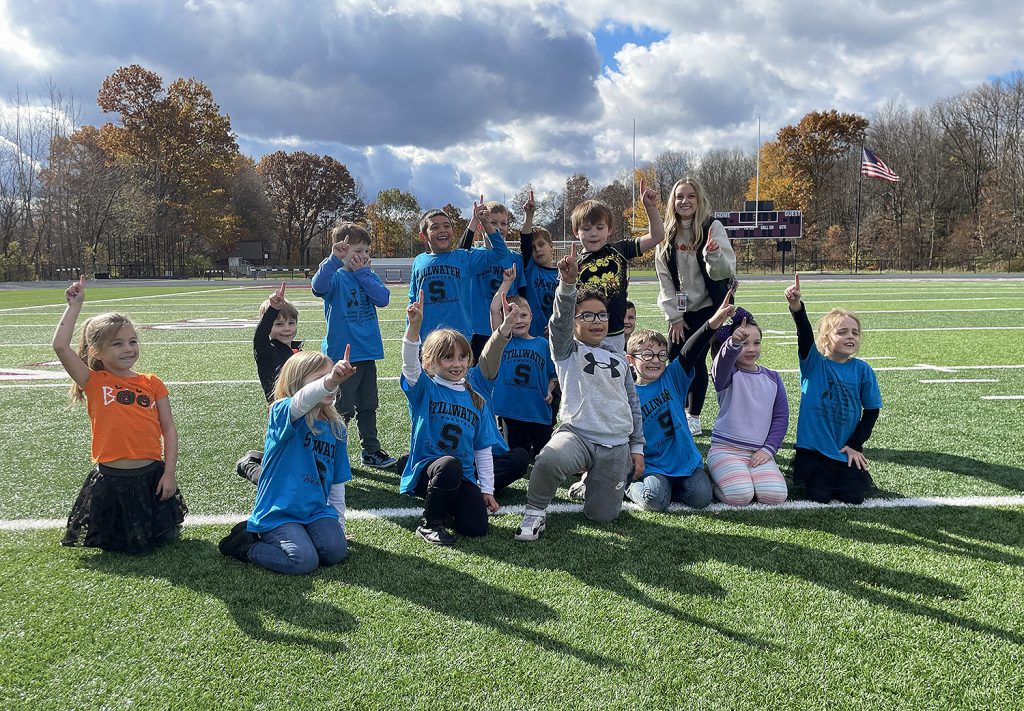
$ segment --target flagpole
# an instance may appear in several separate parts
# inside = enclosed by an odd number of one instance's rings
[[[864,148],[862,143],[862,152],[861,161],[858,165],[858,178],[857,215],[855,246],[854,274],[858,274],[859,264],[859,244],[861,220],[861,196],[863,177],[861,170],[861,166],[864,160]]]

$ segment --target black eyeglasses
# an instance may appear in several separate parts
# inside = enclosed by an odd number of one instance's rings
[[[584,311],[575,316],[576,319],[580,319],[587,323],[598,322],[607,322],[609,318],[609,315],[607,311],[595,312]]]
[[[663,350],[656,352],[650,349],[646,349],[641,351],[632,353],[630,354],[646,362],[650,362],[656,358],[663,363],[669,361],[669,356],[667,351]]]

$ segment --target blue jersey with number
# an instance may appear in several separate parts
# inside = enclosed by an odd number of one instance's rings
[[[880,409],[883,403],[874,370],[865,361],[855,358],[843,363],[832,361],[812,347],[806,359],[800,360],[801,384],[801,398],[798,418],[796,447],[814,450],[830,458],[843,462],[847,462],[847,456],[839,450],[844,447],[859,423],[865,409]]]
[[[320,518],[337,518],[338,512],[327,503],[331,487],[352,479],[347,452],[347,436],[336,437],[327,421],[316,421],[318,432],[311,431],[304,416],[292,422],[290,414],[291,397],[274,401],[269,412],[262,469],[259,479],[255,503],[246,530],[257,533],[266,532],[287,523],[308,524]]]
[[[472,297],[472,311],[473,333],[477,335],[489,336],[493,330],[490,324],[490,305],[493,298],[504,278],[504,270],[514,265],[516,269],[516,277],[509,288],[509,295],[516,295],[525,290],[526,283],[522,258],[519,254],[510,252],[508,258],[498,265],[488,266],[481,270],[473,280]],[[479,247],[473,250],[478,251]]]
[[[508,257],[509,251],[499,232],[489,235],[493,248],[473,250],[457,249],[448,252],[419,254],[413,261],[409,293],[409,303],[415,302],[421,289],[424,295],[423,318],[420,333],[423,338],[433,331],[442,328],[453,328],[471,341],[473,332],[471,303],[474,277],[489,266],[499,266]]]
[[[546,424],[551,423],[552,415],[550,405],[545,401],[550,380],[555,378],[555,369],[550,354],[548,341],[542,337],[528,338],[513,337],[505,347],[494,385],[492,402],[496,416],[522,421]]]
[[[689,476],[702,465],[702,458],[689,431],[685,414],[685,399],[694,373],[691,369],[688,373],[678,360],[672,360],[658,380],[645,385],[636,384],[637,395],[640,402],[645,440],[644,451],[645,471],[670,476]]]
[[[494,445],[493,431],[497,428],[486,419],[494,420],[491,410],[486,401],[482,410],[475,407],[469,392],[456,390],[436,383],[426,373],[422,373],[414,385],[410,385],[404,375],[400,378],[400,385],[408,400],[412,428],[409,458],[401,478],[400,493],[412,493],[425,467],[434,460],[443,456],[453,456],[462,463],[464,479],[477,484],[474,452]]]

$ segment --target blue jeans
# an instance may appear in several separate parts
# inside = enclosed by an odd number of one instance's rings
[[[279,573],[297,575],[310,574],[320,565],[332,565],[342,562],[347,556],[347,543],[344,532],[337,517],[318,519],[309,524],[289,523],[260,534],[261,540],[253,545],[248,554],[249,561]]]
[[[649,473],[644,475],[641,480],[632,482],[627,489],[626,496],[633,502],[650,511],[665,511],[671,502],[681,502],[690,507],[699,509],[708,506],[713,498],[713,488],[711,480],[703,468],[696,468],[690,476],[676,476],[670,477],[657,473]]]

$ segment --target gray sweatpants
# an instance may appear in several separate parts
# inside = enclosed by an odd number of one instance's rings
[[[351,363],[356,367],[356,373],[340,385],[335,398],[335,407],[343,417],[355,417],[358,428],[362,449],[372,453],[381,449],[378,435],[376,414],[379,404],[375,361],[370,360]]]
[[[571,431],[563,429],[555,433],[537,457],[530,477],[527,498],[528,506],[541,510],[546,509],[559,487],[569,475],[587,471],[584,514],[593,521],[604,522],[614,520],[620,513],[631,462],[628,443],[606,448],[588,441]]]

